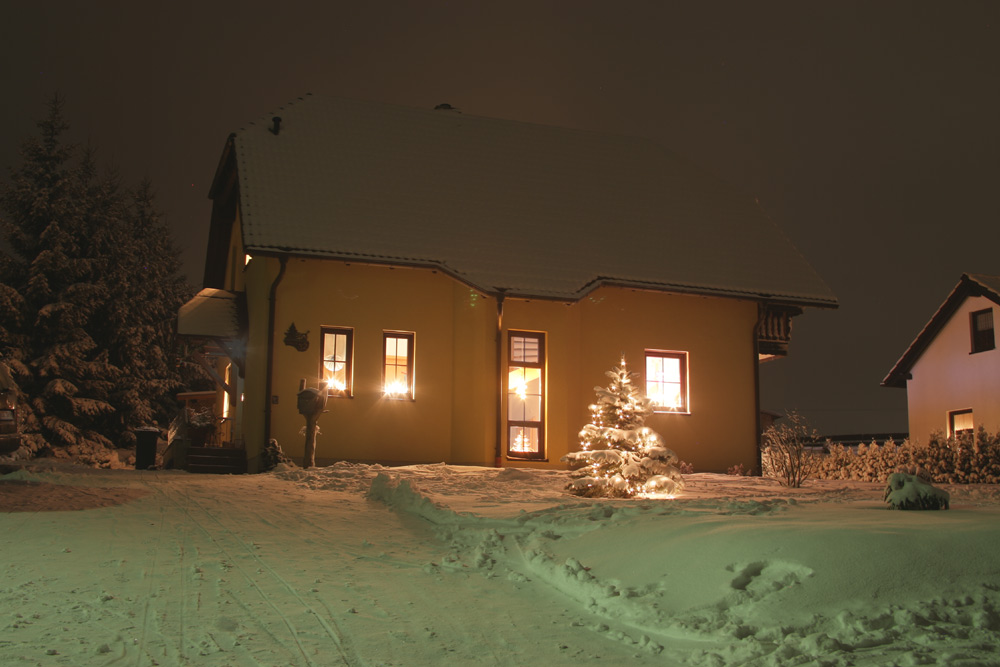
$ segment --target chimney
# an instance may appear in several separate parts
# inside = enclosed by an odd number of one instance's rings
[[[280,131],[280,125],[282,120],[280,116],[276,116],[272,118],[273,127],[272,125],[271,131],[274,135],[278,135]]]

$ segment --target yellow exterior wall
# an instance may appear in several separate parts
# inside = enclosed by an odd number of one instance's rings
[[[654,414],[646,423],[663,437],[664,443],[698,471],[723,471],[740,462],[749,469],[756,466],[757,437],[756,376],[753,336],[758,306],[752,301],[660,293],[603,286],[575,304],[540,301],[507,300],[504,310],[504,331],[512,330],[545,331],[547,346],[547,464],[519,462],[515,465],[554,467],[565,453],[579,449],[578,432],[590,419],[588,407],[595,399],[594,387],[609,384],[605,372],[616,366],[624,353],[630,370],[640,373],[640,383],[644,382],[645,349],[688,352],[690,414]]]
[[[331,397],[319,422],[321,432],[317,439],[317,462],[322,463],[341,459],[390,463],[447,462],[483,465],[493,465],[496,422],[496,302],[447,277],[432,271],[290,258],[276,292],[272,394],[279,402],[270,404],[266,394],[268,297],[281,268],[277,258],[258,256],[244,270],[249,326],[243,417],[243,429],[250,470],[258,469],[260,451],[264,444],[265,412],[271,410],[271,435],[288,455],[301,458],[304,449],[303,418],[295,409],[300,378],[309,386],[319,386],[322,326],[350,328],[354,331],[353,397]],[[415,332],[415,400],[392,400],[381,396],[382,334],[385,330]],[[308,331],[309,347],[304,353],[283,343],[284,333],[293,321],[300,332]]]
[[[236,272],[248,298],[249,333],[242,423],[250,470],[258,469],[267,408],[271,409],[271,435],[289,456],[302,460],[305,420],[295,409],[300,378],[314,388],[319,383],[322,326],[351,328],[354,332],[353,398],[330,398],[317,441],[317,463],[347,460],[393,463],[440,462],[493,466],[497,428],[497,302],[436,271],[349,263],[330,260],[290,258],[278,287],[275,315],[272,404],[266,395],[268,295],[281,266],[278,258],[258,256]],[[576,303],[508,298],[503,305],[502,378],[506,381],[507,335],[511,329],[546,333],[546,462],[508,460],[504,423],[502,465],[565,468],[559,457],[579,448],[577,433],[588,420],[594,385],[607,385],[606,371],[617,365],[623,352],[632,370],[644,373],[644,349],[688,351],[691,414],[656,414],[647,422],[679,456],[700,471],[722,471],[737,463],[755,467],[757,443],[753,333],[757,312],[756,302],[603,287]],[[384,330],[415,332],[415,400],[392,400],[381,397],[382,335]],[[308,332],[309,348],[303,353],[283,343],[284,333],[293,322],[299,332]],[[242,250],[235,254],[242,265]]]
[[[243,274],[247,301],[248,339],[245,354],[245,370],[243,402],[241,407],[242,435],[248,458],[248,470],[255,473],[259,468],[259,457],[265,443],[265,413],[268,408],[268,399],[266,387],[269,290],[280,269],[279,261],[273,258],[255,257],[245,267]]]

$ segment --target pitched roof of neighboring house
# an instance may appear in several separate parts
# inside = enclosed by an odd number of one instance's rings
[[[573,300],[606,283],[662,290],[760,298],[798,305],[837,306],[836,296],[751,196],[742,194],[652,142],[641,139],[474,116],[447,110],[426,110],[376,103],[306,96],[232,134],[213,187],[213,199],[225,185],[227,164],[236,166],[244,247],[251,254],[289,254],[437,268],[486,293]],[[281,117],[277,134],[271,117]]]
[[[964,273],[959,282],[888,374],[881,382],[881,386],[905,388],[910,372],[923,353],[966,298],[976,296],[983,296],[1000,305],[1000,276]]]

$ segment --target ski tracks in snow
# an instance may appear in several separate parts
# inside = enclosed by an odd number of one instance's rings
[[[272,519],[251,508],[245,508],[237,513],[245,522],[243,527],[226,525],[207,503],[200,503],[192,492],[181,495],[157,485],[155,489],[170,511],[178,515],[185,534],[179,557],[181,595],[175,597],[181,604],[174,622],[159,629],[162,634],[180,638],[180,645],[169,649],[166,656],[171,662],[203,659],[212,649],[240,656],[252,664],[266,665],[279,663],[311,665],[343,664],[352,666],[364,664],[351,650],[336,622],[327,610],[318,610],[261,554],[259,545],[240,536],[247,526],[270,523]],[[214,595],[207,596],[218,607],[234,604],[250,612],[239,617],[257,619],[258,628],[241,628],[223,613],[215,624],[215,632],[205,631],[212,643],[199,646],[185,645],[186,625],[191,623],[184,608],[189,597],[185,589],[193,571],[196,581],[204,581],[207,566],[184,564],[184,551],[192,546],[198,551],[200,564],[217,560],[222,570],[217,580]],[[267,647],[280,647],[282,655],[255,655],[255,637],[260,633],[270,637]],[[206,619],[199,612],[193,620],[199,624]],[[217,634],[232,635],[222,640]],[[326,654],[331,648],[336,652],[332,655]],[[198,601],[206,598],[199,592]]]

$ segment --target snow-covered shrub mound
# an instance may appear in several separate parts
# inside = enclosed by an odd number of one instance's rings
[[[884,496],[884,500],[889,504],[889,509],[914,510],[928,510],[949,509],[950,495],[945,491],[933,486],[918,476],[905,473],[895,473],[889,476]]]

